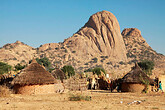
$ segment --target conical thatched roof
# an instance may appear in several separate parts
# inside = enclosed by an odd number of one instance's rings
[[[31,64],[20,72],[20,74],[19,74],[13,79],[12,83],[13,85],[17,84],[22,85],[31,85],[46,84],[51,84],[56,83],[56,81],[54,77],[39,64],[35,61],[37,60],[33,60]]]
[[[61,80],[66,79],[66,75],[65,74],[62,70],[58,69],[54,69],[56,70],[52,72],[52,74],[56,79],[60,79]]]
[[[146,75],[138,65],[139,64],[135,63],[135,67],[133,67],[131,71],[125,75],[122,79],[123,83],[137,83],[144,84],[145,82],[149,82],[150,84],[154,83],[154,81]]]

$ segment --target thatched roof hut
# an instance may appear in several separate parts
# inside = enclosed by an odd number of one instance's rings
[[[143,91],[146,87],[146,85],[151,84],[155,83],[154,82],[154,80],[153,80],[146,75],[146,73],[144,73],[140,67],[139,67],[137,63],[135,63],[135,67],[133,67],[131,71],[125,75],[122,79],[122,88],[121,88],[123,92],[142,92],[142,89]]]
[[[56,70],[51,73],[54,77],[54,78],[62,80],[61,81],[62,83],[65,78],[66,80],[66,75],[65,74],[62,70],[58,69],[54,69]]]
[[[13,79],[12,83],[14,86],[14,91],[15,89],[16,93],[27,94],[38,94],[47,93],[51,92],[50,93],[54,92],[54,83],[56,83],[56,81],[54,77],[39,64],[34,60],[33,60],[31,64],[20,72],[20,74],[19,74]]]

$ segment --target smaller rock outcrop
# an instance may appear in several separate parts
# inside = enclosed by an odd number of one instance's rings
[[[39,47],[39,51],[51,50],[52,48],[52,50],[59,47],[59,44],[57,43],[49,43],[42,45]]]
[[[0,50],[0,59],[1,61],[9,63],[11,65],[17,65],[15,64],[20,63],[27,64],[29,61],[30,60],[35,56],[36,50],[36,49],[23,43],[24,42],[17,41],[14,43],[9,43],[3,46]]]
[[[128,36],[137,37],[141,37],[141,31],[139,29],[135,28],[125,28],[122,32],[121,34],[124,36]]]
[[[151,48],[144,38],[142,37],[141,32],[139,29],[135,28],[127,28],[122,31],[122,35],[124,40],[127,51],[127,53],[128,61],[131,62],[145,60],[149,60],[154,61],[155,65],[155,68],[154,72],[156,69],[156,73],[160,73],[160,74],[164,72],[160,71],[161,70],[165,70],[163,69],[165,65],[164,61],[165,63],[165,57],[163,55],[159,54]]]

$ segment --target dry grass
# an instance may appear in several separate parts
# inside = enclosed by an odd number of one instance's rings
[[[0,110],[165,110],[165,96],[164,94],[152,93],[143,94],[139,93],[119,93],[115,92],[111,93],[110,91],[102,90],[90,90],[86,91],[82,91],[84,92],[76,91],[71,91],[65,92],[62,94],[56,93],[52,94],[34,95],[29,95],[13,94],[12,93],[10,97],[0,97]],[[69,100],[70,94],[80,94],[86,96],[91,96],[93,100],[89,101],[83,101],[85,100],[77,101],[71,101]],[[141,103],[133,103],[131,102],[136,102],[134,101],[141,101]]]
[[[9,88],[5,86],[0,86],[0,97],[6,97],[10,96],[11,92]]]
[[[69,101],[79,101],[83,100],[86,101],[90,101],[91,100],[91,96],[86,96],[82,94],[70,94],[69,99]]]

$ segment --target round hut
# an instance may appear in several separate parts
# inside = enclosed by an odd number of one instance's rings
[[[150,85],[154,83],[154,80],[153,80],[146,75],[138,65],[136,62],[135,65],[129,73],[128,73],[122,78],[121,89],[122,92],[141,92],[145,90],[146,90],[147,86],[149,88],[149,92],[151,90],[151,86]]]
[[[55,85],[54,85],[56,82],[55,78],[39,64],[35,61],[37,60],[33,60],[29,66],[24,69],[13,79],[12,83],[14,86],[14,88],[13,88],[16,93],[21,94],[41,94],[54,93],[55,91]]]
[[[56,67],[55,72],[54,70],[51,74],[55,77],[53,78],[60,79],[63,84],[63,80],[67,78],[66,77],[65,73],[61,70],[57,68]]]

